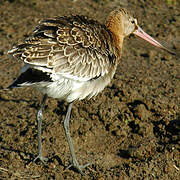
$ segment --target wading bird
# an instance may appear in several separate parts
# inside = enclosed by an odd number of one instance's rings
[[[82,169],[88,165],[80,165],[77,160],[70,135],[69,121],[73,102],[95,96],[105,88],[109,84],[115,73],[118,64],[120,60],[124,38],[132,33],[142,38],[157,47],[170,51],[142,30],[137,24],[137,20],[130,15],[125,9],[119,8],[111,12],[106,19],[105,24],[101,24],[94,20],[88,19],[87,17],[76,15],[77,16],[59,17],[42,20],[33,32],[32,35],[11,50],[8,51],[8,54],[23,61],[24,65],[21,70],[21,75],[7,88],[25,87],[29,86],[37,89],[44,94],[44,96],[39,110],[37,114],[38,130],[38,155],[35,159],[40,159],[44,164],[47,159],[42,156],[41,130],[42,118],[43,120],[42,112],[47,96],[68,102],[69,104],[64,122],[65,133],[68,143],[72,158],[72,166],[76,168],[83,175]]]

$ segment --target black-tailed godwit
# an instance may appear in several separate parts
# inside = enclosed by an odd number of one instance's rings
[[[69,103],[66,116],[64,122],[64,127],[72,158],[72,166],[76,168],[83,175],[82,169],[88,165],[79,165],[75,153],[70,135],[69,122],[73,102],[95,96],[105,88],[109,84],[115,73],[118,64],[120,60],[124,38],[132,33],[142,38],[155,46],[169,51],[169,50],[144,32],[137,24],[137,20],[130,15],[125,9],[118,8],[110,13],[107,18],[105,24],[101,24],[96,21],[83,16],[57,17],[40,21],[39,24],[33,32],[31,36],[8,52],[11,55],[17,59],[21,59],[24,63],[24,66],[21,71],[21,74],[8,88],[31,86],[41,91],[44,95],[44,97],[40,108],[37,114],[38,128],[38,151],[39,153],[35,160],[39,158],[44,164],[46,160],[42,155],[41,130],[42,118],[42,110],[47,97],[51,97],[66,101]]]

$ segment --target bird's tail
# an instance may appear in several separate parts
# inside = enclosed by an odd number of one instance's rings
[[[4,89],[6,90],[10,90],[16,88],[20,88],[21,87],[18,82],[19,80],[18,79],[20,78],[16,78],[12,83],[13,84],[11,84],[6,88]]]
[[[29,67],[25,65],[21,70],[21,75],[12,82],[8,87],[1,89],[2,90],[11,90],[15,88],[19,88],[23,86],[19,85],[21,84],[25,81],[22,79],[26,79],[24,78],[24,74],[27,74],[25,72],[27,71]]]

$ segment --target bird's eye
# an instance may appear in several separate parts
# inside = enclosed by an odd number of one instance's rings
[[[132,20],[131,23],[134,24],[135,24],[135,20]]]

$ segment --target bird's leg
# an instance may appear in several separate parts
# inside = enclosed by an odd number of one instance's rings
[[[65,133],[68,143],[70,151],[72,158],[72,165],[71,165],[67,168],[70,168],[72,166],[78,170],[80,174],[81,173],[83,175],[85,174],[82,171],[82,169],[88,166],[89,165],[91,164],[89,163],[87,164],[82,166],[81,164],[80,166],[77,160],[73,145],[72,140],[70,135],[70,131],[69,124],[70,117],[72,106],[73,103],[70,103],[68,107],[68,108],[64,122],[64,125]]]
[[[47,97],[47,95],[45,94],[42,101],[40,108],[37,113],[38,130],[38,155],[34,160],[35,162],[38,158],[39,159],[46,165],[46,162],[48,159],[42,156],[42,141],[41,137],[42,127],[42,123],[43,117],[42,110],[44,107]]]

